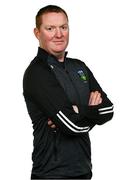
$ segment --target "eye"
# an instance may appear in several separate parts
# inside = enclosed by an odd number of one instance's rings
[[[51,26],[47,27],[46,26],[46,30],[51,32],[54,31],[55,28]]]
[[[52,29],[52,27],[47,27],[46,29],[49,31],[53,30]]]
[[[61,30],[68,30],[68,25],[64,25],[60,27],[63,29]]]

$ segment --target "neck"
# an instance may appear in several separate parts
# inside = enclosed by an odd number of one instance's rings
[[[64,62],[64,60],[65,52],[55,52],[53,53],[52,53],[57,59],[59,62]]]
[[[64,62],[64,52],[62,55],[58,55],[56,56],[59,62]]]
[[[48,51],[45,49],[48,53],[54,55],[57,59],[59,62],[64,62],[65,51],[61,52],[52,52],[52,53]],[[44,49],[41,45],[40,47]]]

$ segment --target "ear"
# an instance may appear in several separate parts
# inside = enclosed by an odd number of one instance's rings
[[[40,33],[38,28],[34,28],[34,34],[39,41],[40,38]]]

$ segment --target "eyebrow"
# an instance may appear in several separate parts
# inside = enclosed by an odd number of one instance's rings
[[[48,25],[44,25],[45,27],[49,26],[53,27],[57,27],[56,25],[46,24]],[[70,25],[67,23],[57,26],[59,27],[67,25],[68,26]]]

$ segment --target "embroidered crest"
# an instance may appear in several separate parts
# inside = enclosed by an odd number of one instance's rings
[[[87,82],[87,78],[83,71],[84,70],[80,70],[77,72],[81,80],[82,80],[86,82]]]

